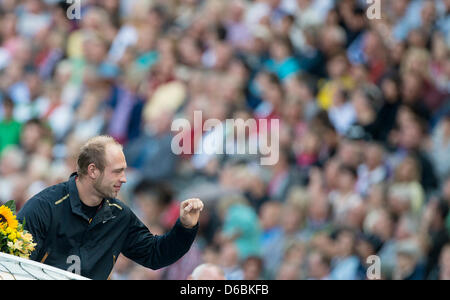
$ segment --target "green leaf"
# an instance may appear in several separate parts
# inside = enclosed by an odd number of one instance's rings
[[[11,201],[7,201],[5,204],[5,206],[9,208],[11,210],[14,215],[16,215],[16,206],[14,200],[9,200]]]

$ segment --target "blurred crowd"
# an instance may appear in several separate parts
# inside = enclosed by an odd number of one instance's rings
[[[189,252],[177,263],[157,271],[144,269],[120,255],[112,275],[112,279],[186,279],[196,267],[204,263],[220,266],[227,279],[366,279],[371,255],[378,255],[381,279],[450,279],[450,59],[450,0],[381,0],[379,19],[367,18],[368,0],[80,0],[80,19],[69,19],[67,11],[76,7],[77,1],[41,0],[0,0],[0,203],[14,198],[19,209],[32,196],[48,186],[65,181],[76,168],[76,156],[80,146],[89,138],[101,134],[110,135],[123,144],[128,164],[127,183],[119,198],[130,206],[154,234],[164,234],[174,223],[179,213],[178,202],[190,197],[198,197],[205,203],[197,239]],[[175,155],[170,148],[176,132],[171,130],[172,120],[184,118],[193,124],[185,136],[193,150],[203,148],[211,135],[226,139],[231,132],[224,130],[206,131],[192,122],[195,111],[201,111],[204,119],[279,119],[279,158],[276,164],[265,166],[259,163],[258,155],[190,154]],[[259,132],[248,132],[246,141],[252,140]]]

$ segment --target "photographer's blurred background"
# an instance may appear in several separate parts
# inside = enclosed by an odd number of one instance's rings
[[[382,279],[450,279],[450,59],[450,0],[381,0],[381,19],[367,19],[367,0],[81,0],[80,19],[69,20],[66,13],[71,4],[56,0],[0,0],[0,203],[14,198],[19,209],[32,196],[46,187],[66,180],[75,169],[77,150],[89,137],[107,133],[123,144],[128,164],[127,183],[119,198],[130,206],[155,234],[162,234],[173,225],[178,215],[178,202],[189,197],[199,197],[205,202],[198,238],[186,256],[172,266],[156,271],[137,266],[121,255],[115,266],[112,279],[186,279],[199,264],[210,263],[221,266],[227,279],[366,279],[366,257],[379,255]],[[213,134],[229,139],[229,131],[202,132],[202,127],[194,128],[193,111],[202,111],[204,119],[280,119],[280,153],[278,162],[272,166],[261,166],[256,155],[175,155],[171,149],[173,120],[179,118],[190,120],[192,129],[185,138],[203,136],[203,144],[192,140],[192,149],[202,149]],[[247,132],[248,143],[254,141],[258,132]]]

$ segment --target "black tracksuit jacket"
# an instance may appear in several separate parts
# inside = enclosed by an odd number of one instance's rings
[[[158,269],[169,265],[177,261],[190,249],[198,230],[198,224],[192,229],[185,228],[178,219],[173,228],[167,233],[161,236],[153,235],[129,208],[117,199],[104,199],[100,208],[93,218],[89,219],[82,211],[81,203],[75,181],[76,172],[66,182],[47,188],[30,199],[18,213],[18,220],[22,222],[25,218],[25,227],[33,236],[37,246],[30,259],[50,265],[67,271],[74,264],[73,254],[79,257],[81,275],[93,279],[107,279],[111,272],[115,262],[120,253],[139,264],[152,269]]]

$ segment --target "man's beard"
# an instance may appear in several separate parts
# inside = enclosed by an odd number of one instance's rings
[[[99,178],[95,181],[93,186],[96,192],[103,198],[115,198],[116,195],[112,189],[107,186],[103,186],[103,184],[104,174],[102,173]]]

